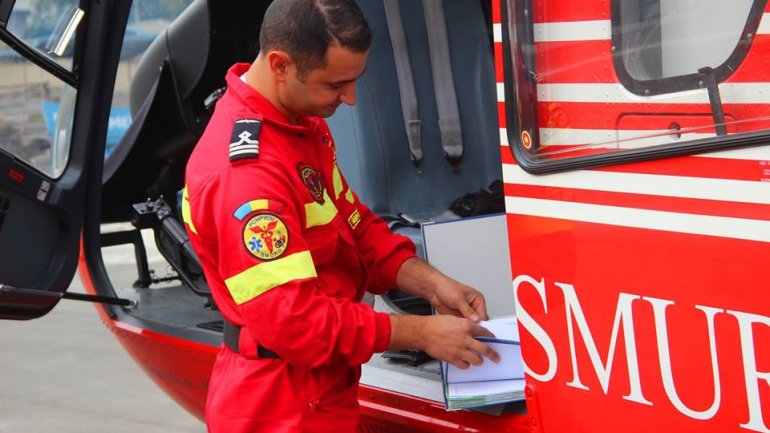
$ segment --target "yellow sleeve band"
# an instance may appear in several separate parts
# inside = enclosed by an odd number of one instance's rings
[[[260,263],[236,275],[225,280],[225,284],[236,303],[241,304],[251,300],[274,288],[291,281],[316,277],[316,272],[311,255],[309,251],[302,251],[276,260]]]
[[[190,205],[188,197],[188,192],[186,184],[183,190],[182,205],[182,216],[183,222],[189,226],[190,231],[197,234],[197,230],[194,225],[192,221],[191,214]]]

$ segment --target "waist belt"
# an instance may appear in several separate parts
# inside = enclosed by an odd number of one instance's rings
[[[226,346],[234,352],[239,353],[239,340],[241,329],[241,327],[231,323],[226,320],[224,322],[224,335],[223,340]],[[257,345],[257,354],[259,358],[265,358],[280,359],[280,356],[276,353],[260,345]]]

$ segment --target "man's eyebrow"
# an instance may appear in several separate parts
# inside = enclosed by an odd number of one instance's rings
[[[353,82],[360,78],[362,76],[363,76],[366,71],[366,68],[364,68],[364,70],[356,77],[352,79],[347,80],[343,80],[334,82],[332,82],[329,84],[336,85],[341,85]]]

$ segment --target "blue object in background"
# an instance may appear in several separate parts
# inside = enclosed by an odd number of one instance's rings
[[[112,107],[110,112],[107,132],[105,154],[105,159],[109,156],[114,147],[121,139],[130,125],[132,120],[129,107],[126,106],[122,107]],[[59,103],[55,101],[46,101],[42,102],[42,110],[45,119],[46,129],[53,142],[55,132],[56,122],[56,118],[58,111]]]

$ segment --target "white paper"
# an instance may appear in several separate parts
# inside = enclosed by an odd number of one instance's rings
[[[453,383],[448,385],[448,397],[453,398],[462,398],[484,396],[490,396],[498,394],[511,394],[523,391],[525,386],[525,379],[517,379],[515,380],[506,380],[487,382]]]
[[[519,342],[518,324],[516,318],[512,316],[504,317],[494,319],[487,321],[482,321],[478,324],[487,329],[495,335],[495,338],[506,341]]]
[[[448,363],[446,371],[446,383],[457,383],[514,379],[520,379],[524,378],[523,364],[518,335],[518,327],[515,317],[505,317],[481,322],[480,325],[491,331],[500,342],[484,342],[500,355],[500,362],[496,363],[485,357],[481,366],[471,366],[466,369],[460,369]]]
[[[500,362],[496,363],[489,359],[483,358],[483,364],[479,366],[471,366],[466,369],[461,369],[449,364],[447,368],[447,383],[455,383],[485,381],[512,379],[520,379],[524,377],[523,366],[520,344],[491,342],[486,342],[489,346],[499,354],[501,358]]]

